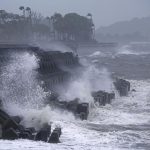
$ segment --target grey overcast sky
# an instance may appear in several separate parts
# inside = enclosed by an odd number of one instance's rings
[[[139,17],[139,18],[143,17],[150,16],[150,0],[0,0],[0,9],[4,9],[10,12],[20,13],[18,9],[20,5],[21,6],[28,6],[32,8],[32,10],[37,11],[41,13],[45,16],[50,16],[54,14],[55,12],[59,12],[63,14],[71,12],[75,12],[81,14],[81,15],[85,15],[89,12],[93,14],[94,23],[96,24],[96,27],[109,25],[118,21],[127,20],[129,20],[135,17]]]

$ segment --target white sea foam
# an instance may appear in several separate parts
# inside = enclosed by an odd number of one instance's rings
[[[23,140],[7,141],[0,140],[0,148],[4,150],[6,149],[19,150],[20,148],[23,150],[40,150],[44,149],[49,150],[66,150],[64,149],[73,150],[71,149],[78,150],[82,149],[89,150],[87,149],[97,150],[101,149],[102,150],[124,150],[128,149],[135,150],[138,148],[136,146],[139,142],[144,144],[149,143],[149,134],[147,130],[123,130],[126,125],[135,125],[145,124],[150,121],[149,114],[146,110],[150,107],[149,103],[147,99],[150,93],[150,81],[132,81],[131,83],[136,92],[130,93],[129,97],[125,97],[119,98],[119,97],[114,101],[112,105],[109,105],[105,107],[98,108],[94,111],[98,113],[93,115],[88,121],[78,121],[67,119],[69,120],[63,119],[61,117],[55,117],[57,112],[50,112],[48,106],[43,114],[40,112],[42,116],[47,114],[48,118],[53,117],[55,124],[59,123],[62,127],[63,132],[61,138],[60,137],[61,143],[59,144],[52,144],[41,142],[36,142],[27,140]],[[110,126],[106,125],[118,125],[118,127],[114,129]],[[146,147],[141,147],[141,149],[146,149]],[[37,113],[39,116],[41,115]],[[140,144],[139,147],[140,149]]]
[[[40,81],[37,80],[37,76],[38,60],[33,54],[26,52],[21,52],[17,53],[13,52],[10,56],[10,60],[8,64],[2,67],[2,74],[0,74],[0,95],[3,102],[3,106],[6,111],[11,115],[13,116],[18,115],[23,117],[23,119],[22,124],[28,127],[34,126],[38,129],[39,128],[45,123],[49,123],[53,121],[62,120],[74,120],[74,118],[72,114],[65,111],[61,112],[63,111],[56,109],[52,109],[49,104],[49,106],[47,105],[46,107],[45,102],[46,98],[49,93],[44,91],[44,90],[40,85]]]
[[[74,79],[69,83],[68,87],[65,92],[62,92],[62,99],[71,100],[75,99],[76,98],[81,98],[79,99],[83,102],[87,102],[92,103],[93,101],[93,97],[92,99],[91,93],[94,91],[103,90],[109,92],[111,92],[113,89],[113,82],[110,76],[110,74],[106,68],[103,68],[99,69],[93,65],[88,63],[86,60],[82,60],[82,64],[85,68],[80,74],[80,75],[78,78]]]
[[[133,130],[129,128],[125,131],[124,128],[130,125],[136,126],[137,125],[143,125],[148,124],[149,126],[150,120],[149,116],[150,108],[150,103],[149,99],[150,95],[150,81],[131,81],[131,89],[135,89],[137,92],[131,92],[128,97],[119,97],[118,94],[116,98],[111,104],[104,107],[97,108],[93,108],[90,112],[88,120],[86,121],[75,120],[72,114],[65,111],[61,111],[56,109],[53,109],[49,106],[43,106],[43,101],[46,95],[46,94],[36,80],[36,72],[34,71],[37,67],[37,61],[36,57],[30,54],[23,53],[25,54],[17,56],[14,55],[13,58],[16,57],[17,61],[13,61],[11,65],[7,65],[1,77],[1,83],[3,83],[1,87],[1,91],[2,98],[6,100],[8,103],[4,105],[7,110],[10,114],[15,115],[19,114],[24,118],[22,123],[27,127],[31,126],[35,126],[36,128],[40,128],[44,122],[50,123],[53,122],[52,126],[60,125],[62,129],[61,143],[56,145],[42,142],[36,142],[22,139],[13,141],[8,141],[0,140],[0,149],[4,150],[8,149],[15,150],[43,150],[41,149],[50,150],[66,150],[64,149],[73,150],[82,150],[80,149],[89,150],[89,149],[96,150],[121,150],[128,149],[135,150],[137,149],[136,144],[150,144],[149,139],[149,129],[141,129]],[[112,83],[109,73],[106,69],[96,70],[98,69],[86,63],[81,63],[88,66],[89,65],[80,78],[72,82],[68,91],[66,94],[67,97],[72,99],[76,97],[80,97],[84,101],[91,101],[89,93],[91,92],[91,89],[98,89],[102,90],[111,91],[113,87],[111,87]],[[16,90],[23,89],[27,94],[27,98],[22,94]],[[144,146],[138,146],[139,148],[144,149]],[[21,98],[23,98],[23,104],[21,104]],[[15,86],[19,86],[18,87],[11,91]],[[37,101],[40,102],[37,107]],[[22,81],[18,81],[22,79]],[[15,100],[14,102],[11,100]]]
[[[145,43],[131,43],[127,45],[124,45],[118,49],[116,55],[143,55],[150,54],[150,44],[148,45]]]
[[[88,56],[91,57],[102,57],[107,56],[105,54],[100,51],[96,51],[90,55]]]
[[[135,124],[133,123],[137,124],[148,123],[150,120],[149,116],[150,104],[149,100],[150,90],[150,81],[131,81],[132,85],[131,89],[136,89],[136,92],[131,92],[128,97],[118,97],[112,102],[111,106],[109,105],[105,107],[98,108],[91,113],[90,120],[91,121],[107,124]]]

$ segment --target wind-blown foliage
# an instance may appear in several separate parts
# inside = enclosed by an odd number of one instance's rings
[[[66,14],[63,18],[61,14],[56,14],[52,17],[54,17],[54,27],[58,34],[60,38],[62,38],[64,40],[72,40],[79,41],[77,40],[83,41],[87,41],[92,39],[93,31],[93,22],[89,19],[87,17],[81,16],[75,13],[68,13],[70,14]]]
[[[77,41],[88,41],[92,40],[93,36],[93,28],[92,15],[90,15],[90,18],[78,15],[79,14],[74,13],[70,13],[63,16],[61,14],[57,13],[50,17],[44,17],[40,14],[32,11],[30,7],[25,8],[24,6],[20,6],[21,15],[6,12],[5,10],[0,10],[0,41],[26,40],[37,39],[42,39],[53,40],[51,39],[57,40],[68,41],[72,40]]]

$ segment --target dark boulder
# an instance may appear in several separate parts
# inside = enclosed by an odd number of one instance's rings
[[[28,132],[26,133],[32,134],[36,132],[34,128],[26,128],[25,127],[24,132]]]
[[[17,129],[19,129],[19,124],[14,121],[15,120],[9,119],[6,121],[5,122],[3,125],[3,130],[8,130],[6,129],[12,128],[16,130]]]
[[[59,131],[55,131],[57,130],[53,131],[50,137],[48,142],[51,143],[59,143],[60,142],[59,139]]]
[[[81,113],[78,115],[81,120],[87,120],[87,116],[88,118],[87,114],[82,112],[83,113]]]
[[[2,139],[10,140],[14,140],[19,138],[19,134],[12,128],[8,128],[10,129],[4,130],[2,132]]]
[[[32,140],[35,140],[36,132],[35,128],[33,127],[28,128],[24,129],[24,133],[25,132],[29,134],[29,138]]]
[[[95,91],[97,92],[92,92],[92,97],[94,98],[94,102],[100,106],[102,105],[103,106],[107,105],[105,104],[110,104],[113,98],[114,100],[115,96],[115,93],[114,92],[110,93],[103,91]]]
[[[2,100],[0,98],[0,108],[2,108]]]
[[[23,125],[19,124],[18,127],[17,131],[18,129],[18,131],[22,132],[26,129],[25,128]]]
[[[77,105],[76,113],[80,118],[82,120],[87,120],[87,119],[89,112],[89,104],[87,103],[82,103]]]
[[[12,116],[11,119],[15,121],[15,122],[19,124],[22,120],[22,118],[18,116]]]
[[[0,110],[0,123],[3,125],[6,121],[6,120],[10,119],[10,117],[6,112],[1,109]]]
[[[32,132],[32,134],[36,132],[36,131],[34,127],[31,127],[24,129],[30,131],[31,134]]]
[[[67,108],[68,102],[64,101],[57,101],[55,104],[56,107],[63,110],[67,110]]]
[[[79,100],[80,99],[76,98],[73,100],[68,102],[67,105],[67,110],[72,112],[75,113],[76,113],[77,105],[78,107]]]
[[[0,140],[2,137],[2,125],[0,123]]]
[[[38,141],[42,141],[47,142],[47,140],[51,132],[51,126],[47,124],[45,124],[44,123],[43,128],[40,129],[37,133],[35,137],[35,140]]]
[[[19,138],[26,139],[31,139],[32,135],[32,134],[26,131],[24,131],[19,134]]]
[[[62,133],[61,129],[62,128],[58,127],[54,129],[53,132],[57,132],[59,136],[60,137]]]
[[[118,79],[118,77],[114,83],[115,87],[118,91],[121,97],[122,96],[127,96],[129,91],[130,91],[130,82],[123,79]]]
[[[47,142],[48,135],[47,130],[41,129],[42,130],[38,131],[35,137],[35,140],[38,141],[42,141]]]
[[[104,91],[95,91],[97,92],[92,92],[92,95],[94,99],[95,104],[96,103],[98,103],[99,107],[101,105],[105,106],[106,105],[107,97],[107,93]]]
[[[113,99],[115,99],[115,93],[114,92],[112,93],[108,93],[108,95],[106,103],[109,104],[110,104]]]

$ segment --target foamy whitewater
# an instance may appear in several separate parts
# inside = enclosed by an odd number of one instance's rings
[[[128,97],[120,97],[115,90],[116,96],[111,105],[107,105],[99,108],[95,107],[91,108],[89,116],[87,121],[76,120],[72,114],[65,111],[61,111],[57,109],[53,109],[49,106],[45,106],[43,103],[48,93],[43,91],[41,84],[36,79],[36,71],[38,58],[31,54],[27,53],[17,55],[13,55],[11,63],[4,66],[2,74],[0,76],[0,81],[2,86],[0,86],[0,94],[4,102],[5,110],[10,114],[16,115],[18,114],[24,116],[23,124],[27,126],[36,126],[36,128],[40,128],[43,123],[47,122],[52,125],[52,129],[56,126],[62,126],[62,135],[60,139],[61,143],[57,144],[52,144],[19,139],[14,141],[0,140],[0,150],[76,150],[128,150],[126,149],[135,150],[139,149],[142,150],[149,150],[150,146],[150,79],[142,79],[138,80],[132,79],[128,79],[131,83],[131,90],[136,89],[130,92]],[[79,96],[81,100],[91,102],[92,100],[89,93],[93,87],[95,90],[100,89],[110,91],[114,89],[112,85],[112,80],[110,76],[109,69],[96,66],[96,67],[92,64],[81,62],[85,65],[89,66],[79,79],[72,81],[69,86],[68,90],[64,96],[68,98]],[[97,62],[103,56],[96,56]],[[91,59],[95,59],[95,55],[90,54]],[[126,57],[131,54],[125,54],[124,57]],[[19,90],[15,89],[23,89],[23,93]],[[116,55],[120,55],[117,50]]]

